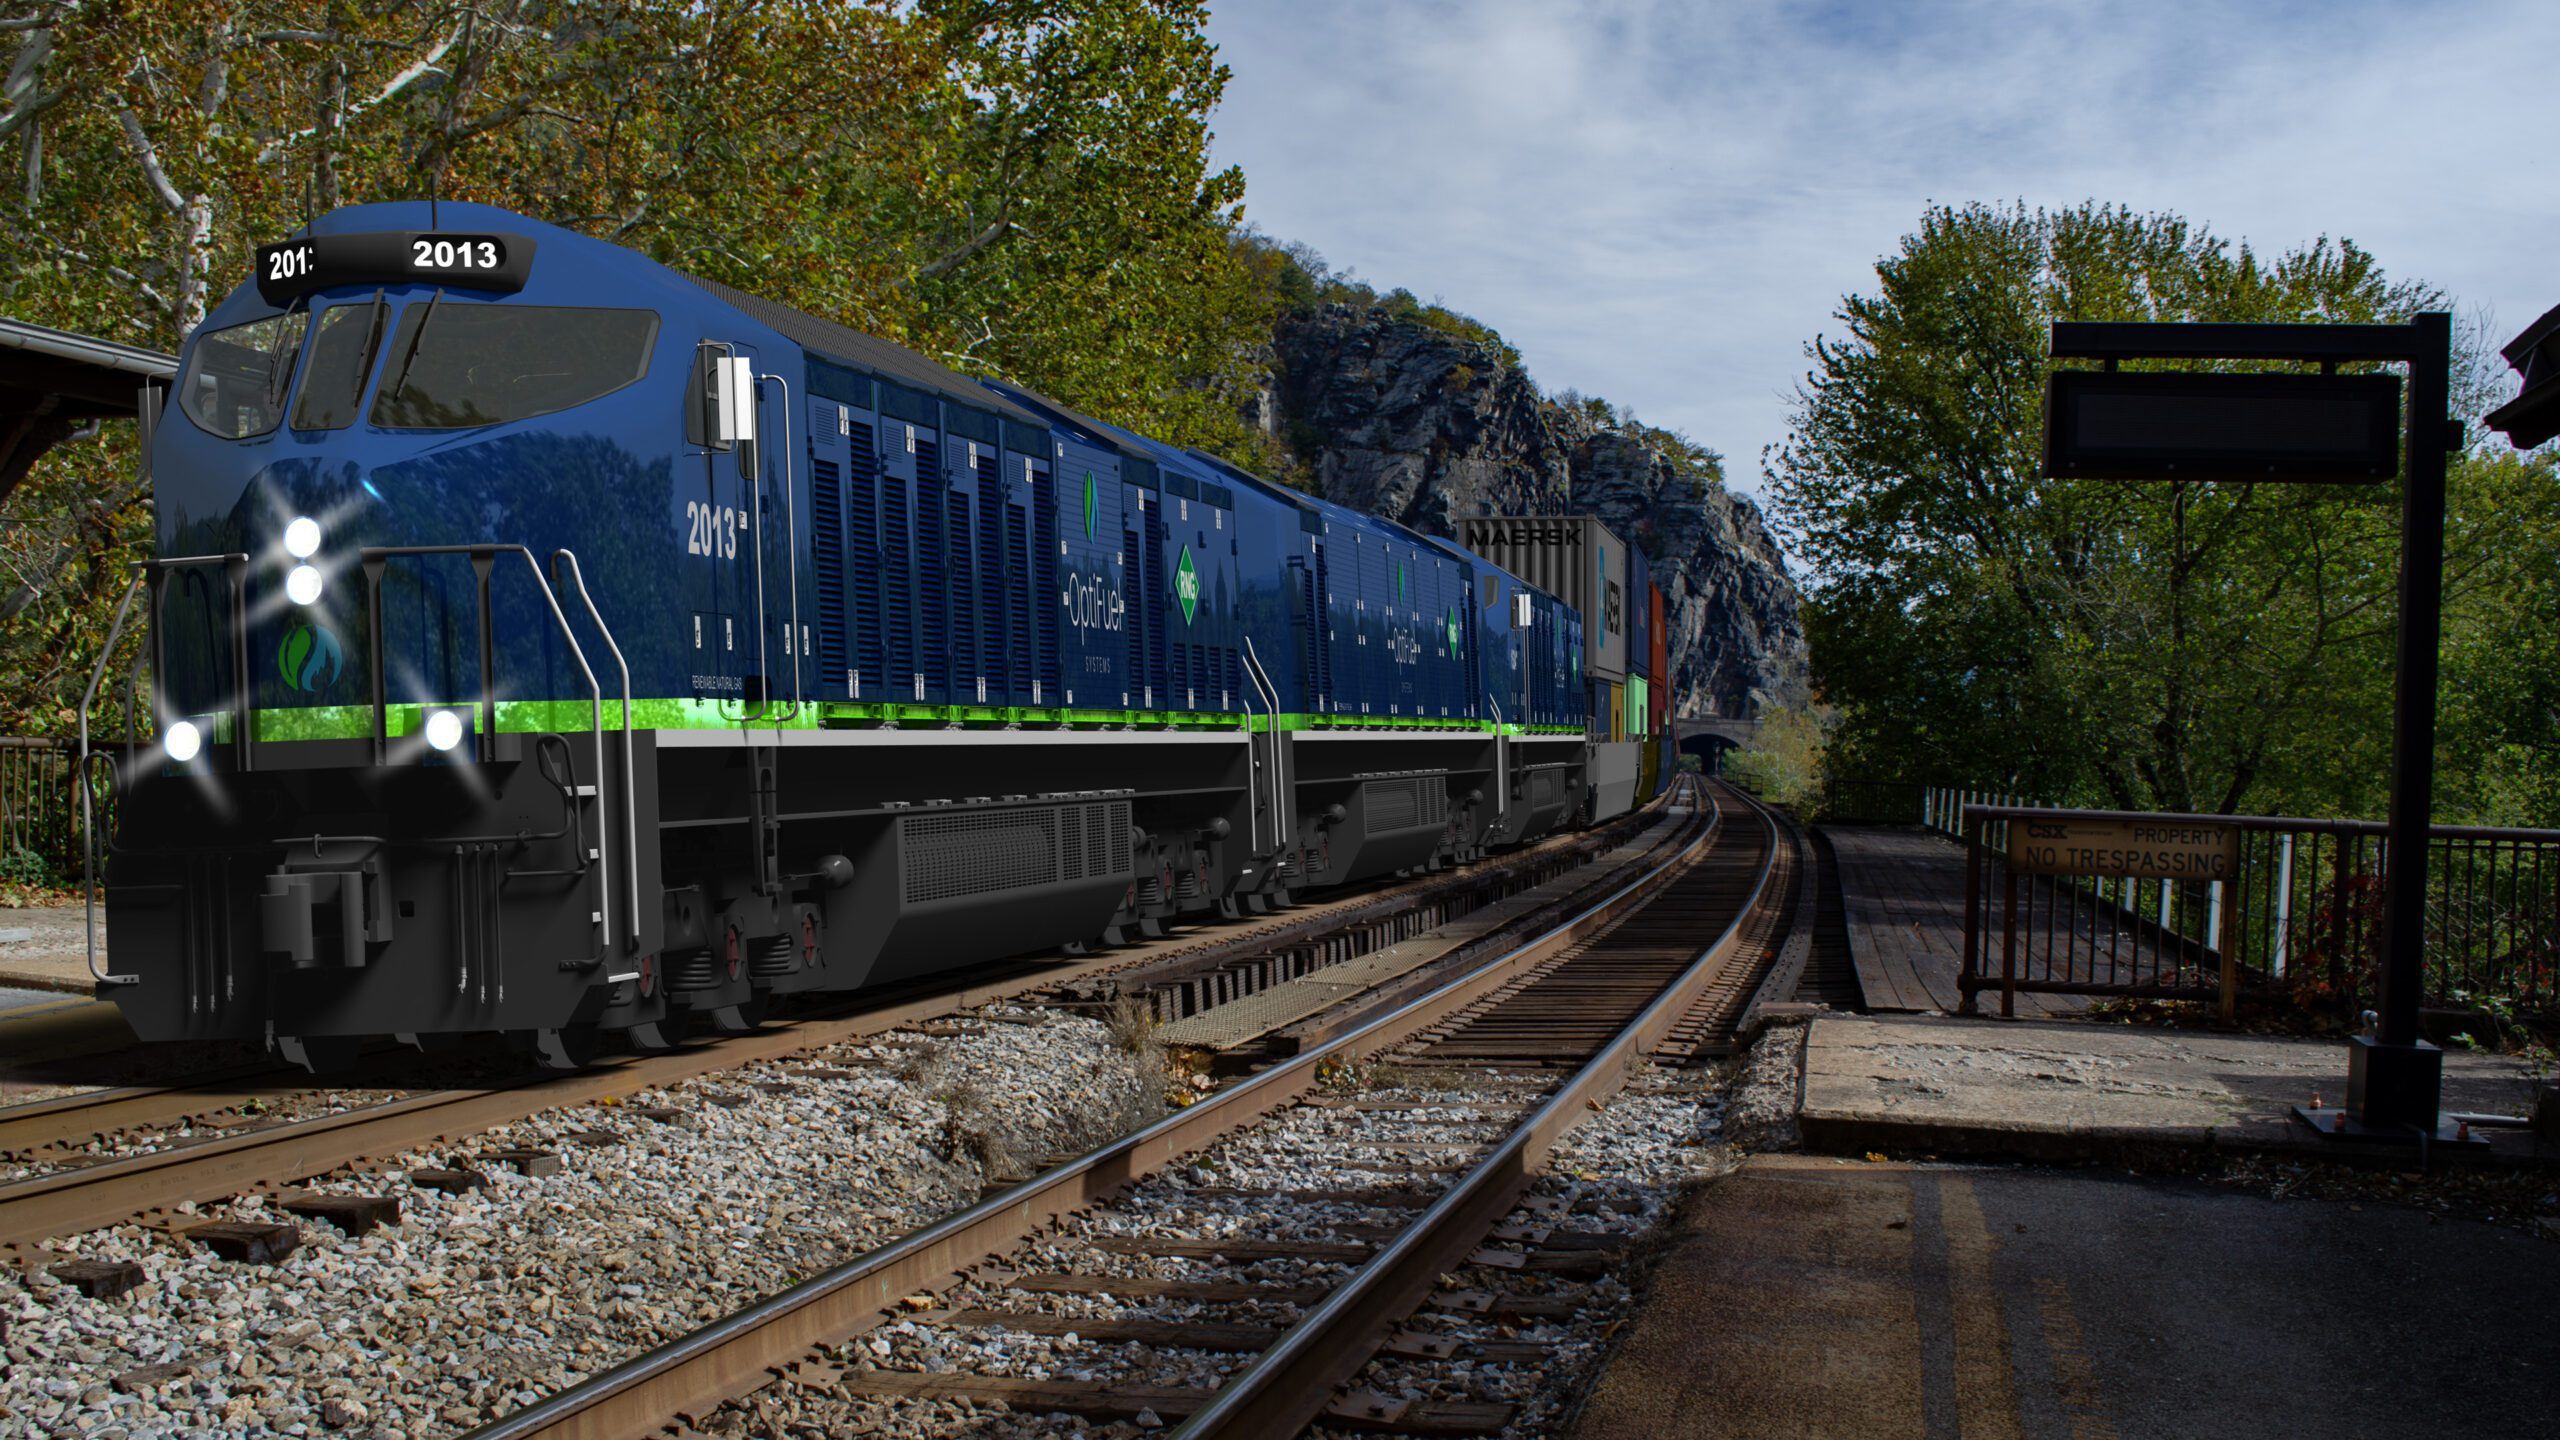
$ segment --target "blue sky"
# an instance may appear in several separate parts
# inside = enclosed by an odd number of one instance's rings
[[[1305,242],[1381,290],[1400,285],[1495,325],[1546,389],[1596,393],[1723,452],[1734,484],[1757,491],[1762,447],[1782,440],[1789,396],[1845,293],[1872,291],[1874,262],[1896,250],[1930,202],[2116,203],[2177,213],[2270,256],[2327,234],[2364,245],[2391,276],[2434,283],[2500,344],[2560,299],[2560,0],[2236,5],[1905,0],[1901,3],[1681,3],[1671,0],[1213,0],[1209,31],[1234,75],[1214,123],[1216,159],[1245,170],[1248,218],[1274,237]]]

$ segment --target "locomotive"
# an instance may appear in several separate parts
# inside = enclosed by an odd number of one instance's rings
[[[397,202],[343,208],[256,252],[256,271],[189,336],[169,395],[143,411],[157,534],[115,621],[145,625],[156,741],[114,766],[112,826],[99,833],[112,973],[91,969],[143,1039],[247,1037],[313,1069],[340,1065],[381,1034],[421,1045],[503,1031],[555,1066],[582,1065],[608,1030],[645,1049],[678,1044],[690,1028],[751,1029],[775,995],[880,985],[1007,955],[1152,937],[1175,919],[1265,912],[1305,890],[1461,862],[1639,804],[1667,778],[1659,601],[1634,552],[1589,520],[1484,519],[1473,550],[1334,505],[826,320],[677,271],[616,245],[485,206]]]

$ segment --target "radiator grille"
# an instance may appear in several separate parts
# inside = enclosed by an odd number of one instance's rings
[[[912,904],[1122,875],[1127,869],[1128,801],[1107,802],[900,817],[899,830],[904,869],[904,899]]]
[[[857,422],[851,426],[847,511],[849,520],[847,543],[855,572],[851,579],[854,601],[851,663],[875,695],[885,682],[887,659],[884,647],[886,568],[882,558],[879,507],[879,472],[871,425]]]
[[[1372,833],[1446,823],[1448,801],[1444,782],[1439,777],[1418,777],[1409,779],[1373,780],[1364,783],[1368,827]]]
[[[846,571],[844,553],[842,478],[838,466],[830,460],[812,461],[812,556],[818,603],[818,656],[821,676],[840,681],[847,668],[844,631]]]

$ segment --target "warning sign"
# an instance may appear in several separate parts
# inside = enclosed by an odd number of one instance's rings
[[[2009,865],[2017,873],[2132,877],[2147,879],[2226,880],[2238,875],[2241,830],[2236,826],[2194,821],[2156,821],[2130,817],[2073,817],[2058,816],[2013,818],[2009,828]]]

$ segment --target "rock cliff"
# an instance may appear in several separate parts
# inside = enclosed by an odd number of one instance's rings
[[[1764,707],[1801,705],[1807,696],[1807,654],[1794,585],[1756,504],[1726,490],[1711,458],[1689,454],[1657,432],[1616,424],[1587,406],[1552,402],[1497,348],[1376,307],[1336,303],[1285,316],[1274,333],[1272,386],[1250,417],[1302,462],[1321,495],[1439,536],[1453,534],[1452,517],[1488,513],[1596,513],[1617,535],[1644,550],[1664,597],[1677,714],[1755,719]]]

